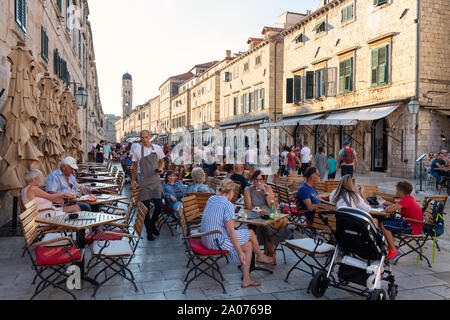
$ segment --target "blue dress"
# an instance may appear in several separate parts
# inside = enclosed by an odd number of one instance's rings
[[[205,233],[217,230],[223,233],[221,234],[214,234],[202,237],[202,244],[207,248],[213,250],[217,250],[219,249],[215,241],[217,238],[220,245],[223,250],[228,250],[229,252],[230,261],[235,262],[240,262],[238,255],[231,241],[226,228],[226,221],[233,220],[235,219],[235,210],[233,205],[229,202],[225,196],[216,195],[209,198],[204,211],[202,215],[202,219],[200,232]],[[240,245],[242,245],[249,241],[250,234],[248,229],[240,229],[235,231]]]

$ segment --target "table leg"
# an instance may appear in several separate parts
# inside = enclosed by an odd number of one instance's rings
[[[84,253],[81,261],[78,265],[80,269],[81,275],[81,279],[85,281],[89,282],[95,286],[99,286],[99,283],[93,279],[87,276],[85,272],[85,258]],[[86,245],[85,236],[85,230],[83,229],[84,230],[79,230],[75,233],[77,234],[76,238],[76,242],[78,246],[79,249],[84,249]]]

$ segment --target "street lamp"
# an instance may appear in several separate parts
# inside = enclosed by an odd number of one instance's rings
[[[95,113],[93,111],[90,116],[90,119],[92,123],[95,123],[96,117]]]
[[[413,99],[408,104],[408,110],[411,114],[416,115],[419,113],[420,105],[417,101]]]
[[[87,104],[88,95],[84,88],[79,86],[75,93],[75,97],[77,104],[81,107],[85,108]]]

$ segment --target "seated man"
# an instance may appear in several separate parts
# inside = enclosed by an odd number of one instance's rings
[[[305,216],[311,224],[314,219],[314,215],[317,205],[321,203],[321,200],[317,191],[314,186],[320,182],[320,175],[318,169],[314,167],[309,167],[304,173],[305,181],[299,188],[297,194],[298,201],[300,205],[300,210],[306,211]]]
[[[75,159],[71,157],[67,157],[61,161],[60,165],[60,169],[54,171],[47,176],[46,181],[46,187],[48,193],[60,193],[67,192],[75,194],[81,191],[89,192],[93,191],[88,187],[83,187],[79,185],[74,175],[73,174],[74,170],[79,170]],[[82,211],[92,211],[91,206],[85,203],[78,203],[74,203],[79,206]]]
[[[435,169],[441,169],[445,168],[446,162],[445,164],[444,153],[440,152],[439,151],[437,158],[434,159],[431,163],[431,168],[430,173],[436,180],[436,186],[437,188],[440,182],[441,182],[442,176],[443,174],[444,176],[444,172]]]
[[[242,190],[243,190],[250,185],[247,180],[243,175],[244,170],[244,166],[241,164],[235,164],[234,166],[233,173],[230,177],[231,180],[238,182],[241,184]]]
[[[188,186],[186,190],[186,193],[215,193],[215,191],[211,189],[208,185],[205,184],[206,176],[204,172],[201,168],[194,168],[191,173],[191,178],[192,176],[193,183]]]
[[[390,262],[394,262],[400,258],[402,254],[396,247],[392,233],[391,232],[416,235],[422,234],[423,224],[415,222],[405,222],[405,218],[413,219],[419,221],[423,221],[423,213],[421,207],[411,195],[413,187],[408,181],[402,181],[397,184],[396,189],[396,197],[402,199],[396,204],[392,204],[386,201],[385,204],[389,206],[385,209],[386,213],[392,213],[399,210],[403,219],[398,220],[392,219],[384,219],[379,225],[385,236],[388,246],[388,254],[387,258]]]

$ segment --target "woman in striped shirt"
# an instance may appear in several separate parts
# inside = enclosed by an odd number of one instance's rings
[[[234,229],[235,210],[233,204],[230,202],[233,197],[234,191],[234,182],[229,179],[224,179],[220,185],[217,195],[209,198],[204,211],[202,215],[201,232],[206,233],[217,230],[222,234],[213,234],[202,237],[202,244],[207,248],[213,250],[219,249],[215,240],[217,239],[221,249],[229,251],[231,262],[242,262],[241,270],[243,274],[242,288],[262,285],[258,282],[254,281],[250,278],[250,265],[253,251],[257,254],[256,262],[268,264],[273,264],[273,259],[265,255],[261,250],[254,232],[248,229]]]

